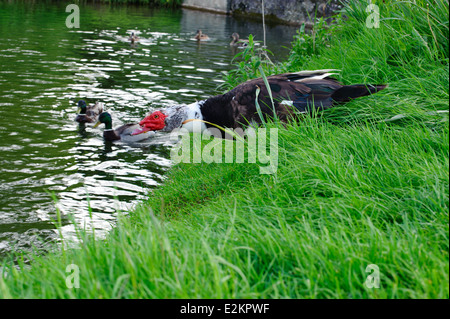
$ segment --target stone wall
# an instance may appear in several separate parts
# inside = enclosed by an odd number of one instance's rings
[[[334,12],[342,7],[342,0],[264,0],[264,4],[265,18],[269,21],[274,21],[292,24],[300,24],[309,22],[314,17],[328,17]],[[240,16],[246,16],[252,18],[261,19],[262,4],[261,0],[184,0],[183,6],[189,8],[211,11]]]
[[[281,1],[273,0],[264,0],[264,8],[265,16],[270,20],[281,20],[281,21],[293,24],[301,24],[310,21],[310,17],[330,16],[335,11],[341,8],[338,0],[331,1],[321,0],[285,0]],[[261,0],[231,0],[230,11],[235,15],[240,15],[261,16],[262,4]]]

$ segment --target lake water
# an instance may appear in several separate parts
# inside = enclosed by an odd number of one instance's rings
[[[244,38],[251,33],[260,41],[263,36],[262,23],[221,15],[182,9],[156,9],[140,6],[115,6],[95,4],[80,4],[80,29],[70,29],[66,27],[65,3],[26,1],[17,3],[0,1],[0,257],[13,250],[35,247],[42,249],[46,243],[58,238],[54,222],[57,208],[62,213],[63,236],[74,237],[74,228],[70,220],[75,220],[79,226],[94,227],[97,234],[104,234],[113,226],[118,210],[126,211],[164,181],[164,175],[171,166],[169,158],[170,144],[164,136],[138,145],[104,142],[101,129],[81,128],[74,121],[77,101],[82,98],[91,103],[101,100],[113,118],[113,127],[140,120],[152,109],[180,103],[188,103],[220,93],[217,87],[222,82],[220,73],[231,68],[230,63],[235,53],[229,46],[231,33],[237,32]],[[281,59],[287,55],[296,28],[289,26],[267,26],[266,31],[268,48],[275,54],[273,60]],[[199,44],[192,39],[197,28],[210,35],[211,41]],[[132,31],[140,37],[139,45],[131,46],[127,38]]]

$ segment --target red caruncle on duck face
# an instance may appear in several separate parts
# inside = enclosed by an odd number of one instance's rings
[[[165,121],[166,115],[159,111],[155,111],[150,115],[141,120],[139,124],[149,130],[160,130],[164,128],[165,126]]]
[[[165,126],[165,121],[166,115],[159,111],[155,111],[150,115],[141,120],[139,124],[140,126],[141,127],[133,131],[131,135],[136,135],[145,133],[150,131],[154,131],[163,129]]]

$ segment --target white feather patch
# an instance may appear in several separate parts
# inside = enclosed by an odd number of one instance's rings
[[[307,70],[296,72],[293,73],[296,74],[303,76],[307,76],[318,75],[325,73],[336,71],[337,72],[342,71],[338,69],[324,69],[322,70]]]
[[[293,101],[288,100],[284,100],[282,101],[278,104],[282,104],[290,107],[295,108],[294,103],[293,105]],[[300,112],[299,110],[299,113],[307,113],[306,111],[302,111]]]
[[[188,120],[203,120],[203,116],[202,115],[200,106],[203,104],[203,101],[199,101],[201,102],[197,102],[187,105],[185,111],[186,109],[186,117],[185,121]],[[184,128],[188,130],[189,132],[200,133],[207,129],[206,125],[204,122],[198,121],[191,121],[181,126]]]
[[[323,79],[332,75],[338,74],[336,73],[325,73],[323,74],[317,75],[302,79],[297,80],[293,81],[299,83],[306,81],[314,80],[318,80]]]

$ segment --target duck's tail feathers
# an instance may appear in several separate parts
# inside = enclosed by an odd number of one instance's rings
[[[332,96],[332,99],[337,102],[347,102],[353,99],[373,94],[385,89],[388,85],[367,85],[361,84],[363,85],[346,85],[335,91]]]

